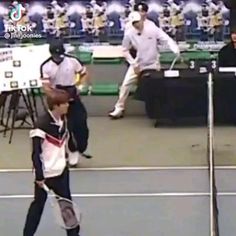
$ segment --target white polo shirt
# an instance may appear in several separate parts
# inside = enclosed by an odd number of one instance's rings
[[[122,44],[124,50],[124,54],[127,60],[131,65],[135,65],[140,67],[141,71],[148,69],[157,69],[157,58],[159,58],[159,53],[158,49],[159,43],[163,44],[167,44],[170,49],[176,54],[179,54],[179,49],[177,43],[171,38],[162,30],[153,23],[149,23],[151,22],[146,20],[145,19],[144,24],[143,32],[140,33],[133,27],[126,31],[124,37]],[[136,59],[130,57],[127,53],[131,46],[137,50],[137,55]]]
[[[75,57],[69,55],[65,55],[63,60],[62,62],[58,64],[53,61],[51,57],[42,63],[40,68],[41,78],[43,83],[51,83],[49,84],[53,86],[51,87],[56,87],[56,85],[68,86],[72,86],[75,85],[75,78],[78,73],[82,75],[86,73],[86,67]]]

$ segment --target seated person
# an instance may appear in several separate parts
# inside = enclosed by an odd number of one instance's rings
[[[229,43],[220,50],[218,56],[218,66],[221,67],[236,67],[236,27],[234,27],[231,31],[231,42]]]

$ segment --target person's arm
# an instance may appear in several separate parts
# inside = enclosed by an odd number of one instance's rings
[[[42,164],[41,158],[40,157],[42,153],[42,149],[41,144],[42,146],[43,139],[39,137],[34,137],[32,140],[33,151],[32,152],[32,158],[33,166],[35,170],[35,177],[36,181],[43,181],[44,179]]]
[[[178,46],[176,42],[166,33],[161,29],[159,27],[155,27],[155,35],[156,39],[160,41],[163,44],[167,44],[170,49],[174,54],[179,55],[180,53],[179,47]]]
[[[45,136],[45,134],[42,130],[38,129],[35,129],[30,132],[30,138],[32,138],[32,160],[33,166],[35,170],[35,178],[37,185],[38,183],[40,187],[41,186],[41,182],[42,184],[44,180],[43,168],[42,159],[41,161],[42,149],[42,144],[44,140]]]
[[[130,50],[132,46],[132,43],[130,37],[128,33],[125,33],[122,43],[122,45],[123,55],[127,62],[131,65],[135,67],[138,67],[137,60],[131,56],[133,55],[130,54]]]
[[[43,63],[40,67],[40,75],[42,83],[43,91],[44,91],[46,95],[50,95],[51,91],[52,93],[52,88],[51,86],[49,73],[48,73],[46,64]]]
[[[76,85],[81,85],[86,84],[91,85],[91,82],[89,74],[87,69],[84,65],[78,58],[74,58],[75,66],[76,81]]]

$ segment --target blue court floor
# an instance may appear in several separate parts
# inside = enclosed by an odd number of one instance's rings
[[[101,168],[72,170],[71,175],[71,188],[74,199],[81,209],[83,214],[82,227],[82,236],[203,236],[210,236],[210,207],[209,184],[208,172],[207,167],[154,168]],[[32,199],[33,187],[33,174],[29,171],[20,171],[10,172],[0,171],[0,209],[1,215],[0,226],[1,236],[18,236],[22,235],[22,230],[27,210]],[[216,170],[216,182],[218,189],[219,221],[220,227],[220,235],[225,236],[235,236],[236,230],[236,187],[235,183],[236,175],[236,167],[218,167]],[[37,236],[62,236],[66,234],[54,223],[48,202],[38,230]]]

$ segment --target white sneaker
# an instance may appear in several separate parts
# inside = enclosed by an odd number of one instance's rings
[[[70,166],[76,166],[79,162],[80,157],[80,153],[76,151],[77,152],[68,152],[68,161]]]
[[[119,119],[124,117],[124,110],[122,109],[114,109],[113,111],[109,113],[109,117],[113,119]]]

